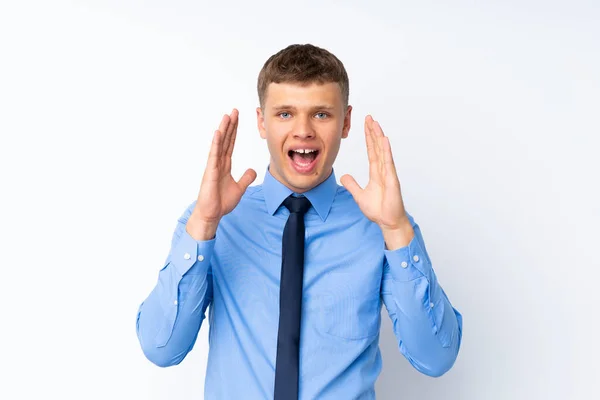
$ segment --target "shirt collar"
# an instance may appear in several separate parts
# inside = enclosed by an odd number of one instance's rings
[[[327,217],[338,189],[338,186],[333,168],[330,176],[323,182],[309,191],[302,193],[310,201],[312,206],[323,221],[325,221]],[[263,192],[268,211],[270,215],[274,215],[277,210],[285,199],[294,193],[294,192],[272,176],[268,166],[263,183]]]

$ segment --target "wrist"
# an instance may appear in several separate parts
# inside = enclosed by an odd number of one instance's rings
[[[219,221],[206,221],[192,214],[192,216],[188,220],[186,224],[186,232],[193,238],[198,241],[204,241],[211,240],[215,237]]]
[[[399,249],[408,246],[414,237],[414,231],[408,219],[406,221],[394,228],[379,227],[381,228],[386,247],[386,249],[391,251]]]

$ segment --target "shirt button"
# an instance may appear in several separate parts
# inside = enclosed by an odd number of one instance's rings
[[[172,303],[175,305],[179,304],[178,303],[178,301],[176,300]]]
[[[407,268],[408,264],[406,261],[402,261],[401,263],[401,267],[403,268]]]
[[[418,255],[414,255],[413,258],[414,261],[417,262],[419,261],[419,257]]]
[[[204,260],[204,256],[203,255],[199,255],[198,257],[198,261],[203,261]]]
[[[430,302],[430,308],[434,308],[434,303],[432,302]]]
[[[189,260],[191,257],[189,253],[185,253],[183,257],[185,258],[183,259]]]

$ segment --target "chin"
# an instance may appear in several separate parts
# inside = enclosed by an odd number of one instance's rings
[[[318,185],[319,181],[317,177],[310,177],[312,178],[294,179],[292,178],[289,182],[293,187],[297,189],[296,191],[298,192],[303,191],[308,191]]]
[[[322,168],[320,166],[315,168],[310,175],[305,174],[301,174],[292,169],[286,168],[286,180],[288,184],[294,188],[296,192],[304,191],[308,191],[313,188],[319,185],[323,180]]]

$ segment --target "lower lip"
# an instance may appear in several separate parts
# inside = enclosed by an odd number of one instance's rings
[[[321,154],[321,152],[319,152],[315,158],[310,164],[304,165],[300,165],[294,162],[292,158],[288,155],[287,157],[290,164],[293,169],[297,172],[301,174],[307,174],[312,173],[316,166],[318,161]]]

